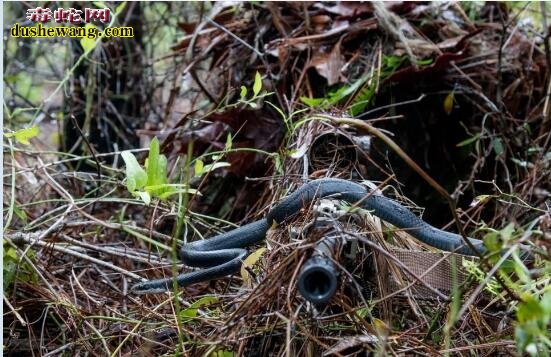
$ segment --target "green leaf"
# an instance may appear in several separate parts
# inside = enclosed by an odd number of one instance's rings
[[[324,98],[312,98],[301,96],[299,99],[305,104],[312,108],[320,106],[324,102]]]
[[[7,83],[14,84],[16,83],[18,79],[18,75],[4,75],[4,79]],[[10,117],[12,117],[9,114],[7,115]]]
[[[218,297],[214,296],[204,296],[196,301],[190,305],[190,308],[197,308],[205,306],[211,305],[219,301]]]
[[[525,350],[527,345],[532,342],[532,337],[531,335],[527,333],[523,326],[516,326],[515,329],[515,337],[518,347],[518,349],[522,354]]]
[[[217,297],[213,296],[206,296],[199,299],[193,303],[186,309],[180,311],[180,317],[183,318],[187,318],[184,320],[188,320],[196,317],[198,309],[205,306],[211,305],[219,301]]]
[[[164,185],[168,183],[167,172],[167,160],[166,156],[160,154],[160,146],[159,141],[156,137],[151,140],[149,154],[146,168],[147,178],[146,191],[150,193],[153,196],[158,197],[162,194],[172,189],[172,187]]]
[[[212,164],[206,165],[204,167],[203,172],[206,173],[210,172],[219,168],[232,166],[231,165],[231,164],[227,162],[217,162]]]
[[[534,356],[538,355],[538,346],[542,340],[548,342],[548,337],[549,333],[548,326],[551,319],[551,290],[547,290],[541,297],[537,294],[531,295],[529,292],[522,295],[523,301],[518,304],[516,314],[518,323],[515,329],[515,336],[518,348],[520,352],[524,352]]]
[[[16,272],[17,272],[18,258],[16,251],[13,247],[7,247],[4,243],[3,260],[3,278],[4,292],[11,285],[15,278]]]
[[[35,125],[31,127],[18,130],[12,133],[8,133],[4,134],[4,136],[10,138],[10,137],[14,137],[16,141],[24,145],[28,145],[30,144],[29,140],[32,138],[36,137],[39,133],[40,132],[39,127]]]
[[[228,133],[225,145],[225,151],[228,151],[232,149],[232,137],[230,133]]]
[[[200,192],[195,189],[187,188],[189,189],[173,189],[172,187],[168,190],[167,190],[158,196],[161,200],[163,200],[171,196],[172,195],[180,193],[187,193],[192,195],[197,194],[201,196]]]
[[[11,116],[8,112],[7,114],[10,119],[15,117],[23,113],[33,111],[37,109],[33,108],[15,108],[15,109],[11,114]],[[20,83],[19,81],[18,85]],[[59,116],[59,111],[58,114]],[[32,87],[31,89],[33,89]]]
[[[37,274],[27,261],[22,261],[16,249],[10,246],[4,241],[3,252],[3,286],[4,292],[8,291],[13,282],[17,279],[19,281],[36,283],[38,280]],[[32,260],[36,257],[35,250],[30,249],[26,251],[26,256]]]
[[[121,155],[125,163],[126,169],[126,184],[129,191],[133,192],[137,190],[141,190],[147,183],[147,174],[139,164],[136,159],[134,155],[129,151],[122,151]]]
[[[196,159],[195,162],[194,170],[195,172],[195,176],[198,177],[202,175],[222,167],[227,167],[232,165],[228,162],[216,162],[212,164],[205,165],[203,161],[199,159]],[[228,145],[227,141],[226,140],[226,145]],[[231,143],[230,146],[231,148]]]
[[[165,155],[160,155],[159,160],[159,174],[158,178],[160,187],[159,190],[155,191],[149,191],[160,198],[165,193],[172,191],[174,188],[173,186],[168,184],[167,167],[167,159]]]
[[[276,154],[273,158],[274,159],[274,163],[275,169],[278,174],[283,175],[284,173],[282,164],[281,159],[279,155],[280,154]]]
[[[158,139],[155,136],[151,141],[150,145],[146,171],[147,173],[147,185],[150,186],[163,183],[160,177],[160,164],[159,166],[160,161],[159,157],[160,147]]]
[[[416,63],[417,65],[424,66],[429,65],[433,63],[433,59],[431,58],[427,58],[429,59],[417,60]]]
[[[127,2],[125,1],[123,2],[121,2],[115,9],[115,14],[119,14],[123,11],[126,6]]]
[[[18,205],[14,205],[14,213],[25,223],[27,222],[28,218],[28,217],[25,211],[17,206]]]
[[[306,144],[303,144],[298,148],[294,150],[290,150],[289,153],[288,153],[291,158],[296,159],[302,158],[307,152],[309,148],[310,147]]]
[[[478,205],[487,203],[490,199],[494,197],[493,195],[479,195],[474,198],[470,205],[472,207],[474,207]]]
[[[241,99],[245,99],[245,98],[247,94],[247,88],[245,86],[241,86],[240,91],[240,97]]]
[[[543,316],[544,311],[539,302],[534,297],[529,295],[530,296],[525,297],[524,301],[521,303],[519,305],[516,312],[518,323],[525,323],[531,320],[536,320]]]
[[[135,178],[131,177],[127,177],[126,180],[126,186],[129,192],[133,193],[137,188],[137,184]]]
[[[158,176],[157,178],[158,182],[163,184],[168,183],[168,176],[167,169],[168,163],[167,159],[165,155],[161,154],[159,157],[158,170]]]
[[[500,234],[504,241],[507,242],[510,240],[515,230],[514,225],[513,223],[510,223],[500,231]]]
[[[200,177],[203,173],[204,164],[202,160],[198,159],[195,160],[194,169],[194,173],[195,177]]]
[[[96,39],[92,39],[87,37],[83,37],[80,39],[80,43],[83,48],[85,53],[87,53],[93,50],[96,45]],[[90,31],[89,28],[95,28],[97,27],[93,24],[89,23],[85,24],[86,32]]]
[[[245,258],[240,269],[240,274],[243,279],[246,286],[252,287],[252,278],[247,269],[248,268],[252,268],[260,259],[266,250],[264,246],[255,251]]]
[[[543,296],[541,301],[540,304],[544,312],[544,316],[543,317],[544,321],[544,325],[547,325],[551,319],[551,290],[548,290]]]
[[[356,116],[362,113],[366,108],[369,104],[373,98],[378,84],[374,81],[370,84],[365,86],[360,90],[359,94],[354,97],[353,104],[350,106],[349,111],[350,115]]]
[[[149,205],[151,200],[151,194],[150,196],[149,192],[141,191],[136,191],[137,194],[142,200],[146,205]]]
[[[339,88],[328,93],[327,100],[324,102],[322,107],[325,108],[334,105],[338,103],[342,100],[355,92],[363,86],[365,82],[370,78],[366,75],[356,80],[352,85],[344,85]],[[373,86],[374,91],[375,86]],[[383,77],[383,75],[380,76]]]
[[[522,126],[525,131],[530,135],[532,135],[532,130],[530,124],[525,122]]]
[[[522,282],[526,284],[530,284],[531,283],[530,274],[528,270],[518,256],[519,255],[515,252],[512,256],[513,260],[513,267],[516,274]]]
[[[454,91],[451,91],[446,97],[444,100],[443,104],[444,110],[447,115],[450,115],[452,111],[454,102]]]
[[[167,159],[165,155],[160,154],[160,144],[156,137],[151,140],[150,146],[149,155],[145,163],[145,170],[139,165],[135,157],[130,152],[126,151],[122,153],[123,158],[126,164],[126,182],[128,190],[141,198],[148,205],[152,197],[158,197],[163,199],[171,195],[171,192],[175,190],[175,186],[168,184],[167,169]]]
[[[93,4],[98,8],[107,8],[107,4],[106,6],[105,2],[101,1],[94,1]]]
[[[15,89],[17,93],[29,101],[29,103],[34,103],[41,99],[42,94],[39,89],[40,86],[37,86],[35,81],[29,73],[25,72],[21,72],[14,76],[12,76],[16,78],[15,85]],[[17,110],[16,108],[10,117],[14,117]],[[36,108],[21,108],[27,110],[36,110]]]
[[[406,58],[406,56],[399,56],[391,55],[389,56],[384,56],[383,59],[383,65],[392,69],[394,69],[398,67],[403,63]]]
[[[180,312],[180,316],[183,318],[193,318],[197,316],[197,309],[188,308],[188,309],[183,310]]]
[[[503,143],[502,142],[501,138],[497,137],[492,140],[492,146],[497,156],[501,155],[504,151]]]
[[[491,252],[496,252],[501,250],[502,248],[502,244],[500,240],[499,241],[498,233],[496,232],[490,232],[485,235],[483,239],[484,244],[488,249]]]
[[[270,105],[270,106],[276,110],[281,117],[284,122],[287,122],[288,118],[287,117],[284,113],[279,107],[268,101],[265,102]]]
[[[479,133],[475,135],[474,136],[464,140],[457,144],[456,143],[456,147],[461,147],[469,145],[473,143],[478,140],[481,136],[481,134]]]
[[[371,309],[367,307],[364,307],[357,310],[356,313],[359,317],[363,319],[366,318],[371,311]]]
[[[260,73],[257,71],[255,75],[255,77],[253,87],[253,93],[255,97],[259,94],[262,88],[262,79]]]
[[[521,353],[525,351],[526,346],[532,341],[532,336],[527,333],[523,327],[524,326],[516,326],[515,329],[515,338],[517,343],[518,349]]]

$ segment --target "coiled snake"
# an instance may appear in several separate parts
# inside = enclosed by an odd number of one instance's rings
[[[298,212],[301,208],[314,200],[330,196],[350,203],[371,211],[374,215],[398,228],[407,230],[410,235],[429,245],[442,250],[455,252],[467,255],[477,255],[466,244],[460,235],[438,229],[425,222],[409,210],[392,199],[373,193],[361,185],[347,180],[332,178],[324,178],[308,182],[294,192],[283,199],[269,212],[265,218],[211,238],[184,244],[180,251],[180,257],[183,263],[189,266],[205,268],[204,269],[178,275],[176,279],[178,286],[183,287],[196,283],[222,277],[239,271],[243,260],[247,254],[245,247],[260,242],[265,238],[267,230],[271,227],[274,222],[281,223]],[[138,283],[132,287],[131,292],[138,294],[158,293],[171,290],[173,278],[167,278]],[[476,239],[468,238],[476,250],[481,254],[485,251],[482,241]]]

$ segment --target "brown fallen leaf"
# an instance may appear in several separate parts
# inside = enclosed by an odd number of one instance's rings
[[[340,49],[341,45],[340,39],[335,45],[332,50],[328,53],[317,52],[312,59],[310,65],[314,67],[321,76],[327,79],[328,85],[332,85],[340,82],[341,74],[341,70],[345,62],[344,57],[341,53]]]

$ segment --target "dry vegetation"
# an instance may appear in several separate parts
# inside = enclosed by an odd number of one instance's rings
[[[89,48],[77,40],[13,39],[8,32],[15,21],[25,26],[26,3],[4,4],[4,351],[11,356],[248,355],[548,355],[551,348],[551,263],[551,183],[550,48],[545,3],[417,3],[253,2],[249,3],[130,3],[118,8],[113,25],[135,26],[135,38],[101,41]],[[249,250],[263,254],[242,273],[165,294],[133,295],[129,287],[142,280],[166,277],[187,269],[176,258],[181,243],[209,237],[264,216],[272,205],[309,178],[339,177],[368,183],[411,208],[431,224],[484,240],[490,252],[507,252],[471,259],[454,258],[423,245],[362,210],[344,223],[333,221],[335,231],[358,242],[356,255],[340,260],[341,283],[335,297],[323,308],[309,305],[296,290],[296,275],[319,236],[304,233],[315,216],[310,208],[291,221],[270,230],[265,242]],[[148,156],[147,185],[127,170],[134,154],[141,167]],[[452,263],[451,272],[437,272],[439,258]],[[49,2],[45,7],[60,8],[61,3]],[[521,248],[535,258],[527,262]]]

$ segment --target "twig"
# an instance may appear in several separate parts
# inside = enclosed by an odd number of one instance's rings
[[[71,249],[60,247],[56,243],[46,242],[33,238],[28,235],[20,239],[27,243],[31,244],[35,244],[42,247],[50,248],[57,251],[74,256],[81,259],[86,260],[99,265],[106,267],[137,280],[143,281],[144,279],[138,275],[130,272],[126,270],[107,262],[94,258]]]
[[[511,340],[505,340],[503,341],[498,341],[475,345],[462,346],[448,349],[440,350],[439,353],[443,354],[447,354],[451,352],[453,353],[455,352],[470,351],[478,349],[493,348],[501,346],[506,346],[511,348],[515,348],[515,341]],[[472,352],[476,355],[478,353]]]
[[[18,319],[22,326],[27,326],[27,324],[20,315],[11,304],[7,298],[5,294],[3,296],[4,301],[9,308],[13,313],[16,318]]]
[[[216,27],[229,35],[249,49],[261,58],[264,54],[259,51],[254,47],[249,44],[238,36],[223,26],[219,24],[213,20],[209,17],[206,17],[206,20],[210,23]]]
[[[426,94],[422,93],[418,98],[406,101],[400,102],[378,107],[363,113],[355,117],[357,118],[361,118],[366,116],[374,112],[375,112],[388,108],[392,108],[404,105],[410,104],[417,103],[423,100],[426,96]]]
[[[101,166],[94,150],[87,137],[78,124],[78,123],[74,115],[70,115],[71,120],[73,124],[79,133],[84,142],[93,158],[96,164],[96,168],[98,177],[96,188],[97,189],[95,194],[96,198],[98,197],[99,193],[100,183],[99,183],[102,179]],[[91,210],[93,213],[94,209],[94,206],[92,206]]]
[[[77,343],[75,342],[70,342],[64,345],[43,355],[43,357],[48,357],[58,355],[63,355],[60,353],[67,349],[74,346]]]

